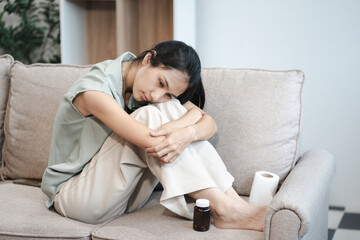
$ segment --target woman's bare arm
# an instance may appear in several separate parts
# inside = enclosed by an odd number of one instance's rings
[[[212,137],[217,131],[217,126],[215,120],[209,115],[201,109],[192,103],[192,102],[188,101],[188,102],[184,104],[184,106],[189,112],[192,111],[196,111],[200,112],[201,116],[200,120],[193,124],[189,125],[189,126],[194,128],[195,132],[194,138],[193,141],[200,140],[206,140]]]
[[[150,136],[151,129],[132,118],[112,97],[105,93],[98,91],[88,91],[81,93],[74,99],[73,103],[79,112],[85,116],[93,115],[96,117],[121,137],[134,144],[143,148],[152,147],[163,141],[166,137],[162,136],[156,137]]]

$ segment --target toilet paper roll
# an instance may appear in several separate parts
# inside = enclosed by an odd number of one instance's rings
[[[279,176],[275,174],[265,171],[259,171],[255,173],[255,175],[250,194],[249,203],[258,206],[268,205],[270,203],[276,192],[279,181]]]

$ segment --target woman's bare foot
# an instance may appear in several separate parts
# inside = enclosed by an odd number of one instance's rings
[[[243,204],[238,204],[238,201],[233,201],[232,203],[228,202],[223,204],[224,205],[213,209],[213,219],[215,227],[223,229],[237,229],[250,230],[263,231],[264,227],[264,219],[266,208],[266,206],[259,207],[248,204],[249,203]]]

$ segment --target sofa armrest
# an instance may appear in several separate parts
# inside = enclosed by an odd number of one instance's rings
[[[326,151],[317,149],[319,150],[310,150],[303,155],[297,164],[291,171],[283,183],[281,187],[269,205],[266,212],[264,229],[265,239],[327,239],[328,211],[328,204],[330,184],[335,171],[335,164],[334,157]]]

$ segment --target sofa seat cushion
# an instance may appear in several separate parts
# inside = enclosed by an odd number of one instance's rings
[[[95,225],[85,224],[80,222],[65,218],[61,216],[53,210],[47,209],[45,205],[47,198],[41,191],[40,188],[14,184],[10,181],[0,182],[0,194],[1,198],[0,205],[0,211],[1,215],[0,220],[0,239],[19,239],[28,238],[55,239],[91,239],[91,231],[97,226]]]
[[[151,197],[147,204],[141,209],[129,214],[123,215],[105,224],[92,232],[92,239],[119,239],[123,240],[154,239],[170,239],[174,240],[191,239],[205,240],[212,239],[220,239],[224,240],[229,239],[240,239],[245,240],[249,239],[254,240],[263,240],[264,236],[263,232],[240,230],[218,229],[212,225],[210,226],[210,230],[206,232],[196,232],[192,227],[193,222],[179,217],[165,208],[159,203],[161,192],[155,192]]]
[[[5,162],[4,175],[10,178],[24,178],[41,179],[48,162],[52,132],[53,122],[61,99],[72,83],[84,74],[89,71],[90,66],[78,66],[59,64],[41,64],[25,65],[19,62],[15,62],[12,66],[11,71],[10,87],[4,127],[5,137],[3,148],[3,159]]]
[[[249,196],[255,172],[263,170],[278,174],[282,182],[298,160],[298,144],[300,131],[301,113],[302,106],[301,97],[304,79],[304,73],[298,70],[288,71],[273,71],[249,69],[203,69],[202,74],[206,95],[205,111],[215,119],[218,127],[218,132],[210,141],[218,151],[229,171],[235,177],[234,188],[240,194]]]

